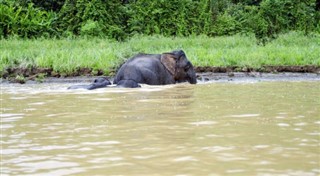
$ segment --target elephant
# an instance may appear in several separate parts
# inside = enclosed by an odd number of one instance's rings
[[[135,81],[133,80],[120,80],[117,85],[116,87],[125,88],[138,88],[142,86],[140,85]]]
[[[109,78],[103,77],[101,77],[96,79],[95,78],[94,83],[87,85],[76,85],[68,87],[68,89],[83,89],[92,90],[94,89],[108,87],[106,86],[111,85],[111,82],[107,79]]]
[[[182,50],[175,50],[175,51],[158,54],[139,54],[134,56],[122,65],[118,71],[114,79],[113,83],[120,87],[125,87],[130,88],[139,87],[139,84],[158,85],[163,85],[179,83],[184,82],[188,82],[192,84],[196,84],[197,82],[196,76],[194,68],[192,64],[187,58],[185,52]]]

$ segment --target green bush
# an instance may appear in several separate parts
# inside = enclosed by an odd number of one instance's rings
[[[158,1],[142,0],[130,3],[128,13],[130,17],[128,21],[129,28],[131,33],[136,34],[136,33],[149,35],[156,34],[160,34],[166,36],[185,36],[195,34],[207,33],[210,27],[209,0],[200,1],[182,0],[164,0]]]
[[[239,26],[238,22],[235,17],[226,12],[225,13],[218,15],[216,20],[211,31],[211,35],[216,35],[220,36],[225,35],[231,35],[235,34],[239,32],[238,27]]]
[[[66,34],[71,33],[75,35],[82,35],[105,36],[112,38],[121,39],[125,37],[124,25],[124,21],[126,15],[122,6],[121,2],[117,0],[111,0],[107,1],[103,0],[95,0],[91,1],[81,0],[66,0],[60,12],[59,13],[58,28],[60,32]],[[94,29],[95,26],[99,29]]]
[[[258,40],[260,42],[264,43],[269,40],[277,37],[279,33],[284,33],[292,30],[303,31],[306,35],[313,31],[317,33],[317,27],[319,23],[319,18],[316,16],[320,13],[316,9],[316,4],[315,0],[307,0],[303,1],[297,0],[263,0],[258,3],[254,3],[254,1],[245,0],[242,2],[232,3],[228,5],[223,14],[218,15],[215,26],[214,31],[227,31],[217,34],[228,35],[241,32],[242,33],[248,33],[253,32]],[[247,5],[249,4],[255,4],[253,5]]]
[[[90,1],[82,0],[50,0],[46,1],[36,0],[1,0],[0,5],[0,36],[6,38],[10,36],[15,36],[31,38],[44,37],[59,37],[92,36],[106,37],[112,39],[123,40],[136,34],[151,35],[176,36],[204,35],[211,36],[231,35],[239,33],[254,33],[257,39],[263,43],[277,37],[278,34],[294,30],[298,31],[302,31],[306,34],[315,33],[320,33],[320,5],[319,0],[200,0],[160,0],[156,1],[144,0],[94,0]]]
[[[13,0],[16,4],[23,7],[27,7],[30,3],[34,4],[34,6],[42,10],[49,11],[59,12],[65,1],[66,0]],[[13,1],[11,0],[6,0],[8,1]]]
[[[1,13],[0,14],[0,26],[2,37],[14,36],[25,37],[34,37],[49,36],[54,32],[51,27],[52,22],[56,19],[55,13],[51,12],[44,11],[34,7],[34,6],[31,2],[26,8],[17,5],[13,3],[1,3],[0,6]]]
[[[88,20],[81,26],[80,33],[83,36],[97,36],[102,35],[102,26],[98,23],[100,22],[94,21],[93,21],[89,19],[90,20]]]

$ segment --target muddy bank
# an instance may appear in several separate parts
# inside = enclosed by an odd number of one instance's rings
[[[214,82],[260,82],[281,81],[320,81],[320,74],[316,73],[294,73],[290,72],[272,73],[253,72],[247,73],[240,72],[220,73],[207,72],[203,73],[198,73],[197,75],[199,82],[199,83]]]
[[[226,67],[197,67],[195,68],[197,73],[209,72],[218,73],[238,72],[253,72],[272,73],[284,72],[307,73],[320,73],[320,66],[307,65],[305,66],[263,66],[259,68],[241,67],[234,66]]]
[[[198,80],[205,81],[230,80],[230,81],[239,79],[248,78],[258,78],[262,79],[266,78],[281,79],[287,78],[289,79],[298,77],[303,79],[314,78],[318,79],[320,74],[320,66],[306,65],[308,66],[264,66],[260,68],[238,67],[195,67],[197,74]],[[111,78],[116,72],[116,69],[111,69],[110,72],[106,73],[101,70],[93,70],[89,68],[80,68],[75,71],[71,73],[61,73],[57,72],[50,68],[9,68],[1,73],[2,83],[6,82],[17,83],[40,82],[50,82],[53,80],[59,82],[58,80],[62,80],[62,82],[73,82],[90,81],[96,77],[108,74]]]
[[[218,73],[210,72],[204,72],[202,73],[197,73],[198,84],[208,83],[221,82],[239,83],[244,82],[242,83],[251,82],[265,82],[284,81],[288,82],[295,81],[320,81],[320,73],[296,73],[288,72],[276,73],[248,72],[247,73],[241,72]],[[42,80],[41,83],[46,83],[77,84],[89,84],[93,82],[96,78],[102,76],[76,76],[74,77],[66,77],[62,78],[54,77],[47,77]],[[38,84],[39,81],[30,79],[25,81],[25,84]],[[0,84],[9,84],[13,82],[6,79],[2,79]],[[109,77],[109,80],[113,82],[113,77]]]

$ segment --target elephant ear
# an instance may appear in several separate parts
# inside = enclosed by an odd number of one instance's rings
[[[161,56],[161,62],[172,75],[174,75],[176,70],[176,59],[174,54],[170,53],[163,53]]]

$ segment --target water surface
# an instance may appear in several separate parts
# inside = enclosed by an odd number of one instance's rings
[[[185,84],[155,87],[145,86],[140,89],[103,89],[90,91],[82,90],[65,90],[68,84],[33,84],[25,85],[7,84],[1,85],[1,175],[140,175],[294,175],[315,176],[320,174],[320,82],[272,82],[250,83],[218,83],[191,85]]]

